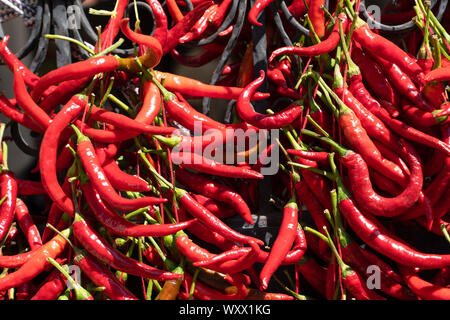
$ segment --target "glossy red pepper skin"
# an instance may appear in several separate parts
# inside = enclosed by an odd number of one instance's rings
[[[262,241],[254,238],[243,235],[235,231],[229,227],[200,204],[193,199],[189,194],[183,190],[179,189],[176,193],[181,206],[183,206],[189,214],[196,218],[211,229],[224,237],[229,240],[235,241],[241,243],[249,243],[249,241],[256,241],[256,243],[262,243]]]
[[[112,300],[138,300],[138,298],[126,288],[122,282],[117,278],[105,264],[99,262],[91,255],[87,253],[83,253],[75,256],[74,259],[75,264],[80,267],[81,270],[96,286],[104,288],[103,292]]]
[[[438,286],[431,283],[422,279],[414,272],[414,268],[408,268],[400,265],[400,270],[403,277],[406,283],[411,290],[420,297],[425,300],[450,300],[450,288]]]
[[[38,290],[30,300],[55,300],[59,297],[66,287],[66,283],[67,279],[57,270],[54,270],[46,279],[42,285],[40,286]]]
[[[25,80],[28,86],[33,87],[39,81],[40,77],[33,73],[13,54],[7,46],[8,41],[10,37],[9,35],[5,35],[2,39],[0,43],[0,55],[2,59],[8,68],[13,72],[17,69]]]
[[[407,186],[400,195],[392,198],[385,198],[377,194],[371,186],[370,178],[366,163],[359,154],[351,151],[342,158],[343,164],[347,169],[349,178],[357,203],[373,214],[375,215],[391,217],[400,215],[413,206],[419,198],[423,183],[422,167],[419,156],[412,147],[408,145],[406,147],[408,159],[408,163],[411,169],[411,175]]]
[[[136,224],[125,219],[109,208],[103,201],[100,195],[92,186],[90,182],[86,182],[82,187],[86,200],[90,207],[96,219],[111,232],[120,236],[139,237],[160,237],[173,234],[190,226],[195,220],[191,220],[180,223],[171,224],[143,225]]]
[[[450,66],[444,66],[446,67],[437,68],[431,71],[426,74],[424,79],[426,82],[439,81],[446,81],[450,80]]]
[[[147,0],[147,2],[151,8],[155,23],[155,28],[152,36],[158,40],[163,48],[167,38],[168,28],[168,24],[167,17],[165,13],[164,9],[161,4],[158,0]]]
[[[403,265],[419,267],[425,269],[436,269],[448,266],[450,265],[450,255],[427,254],[417,251],[406,244],[395,239],[391,235],[386,233],[377,223],[363,215],[348,192],[345,192],[342,188],[338,188],[338,206],[340,211],[344,218],[348,223],[350,227],[358,236],[363,241],[371,248],[385,256]]]
[[[204,176],[195,174],[180,167],[175,170],[177,180],[190,190],[194,191],[210,198],[227,203],[239,213],[247,223],[252,224],[254,223],[252,218],[250,209],[241,196],[235,191],[229,187],[216,182]]]
[[[84,219],[77,215],[72,225],[75,238],[77,239],[84,249],[85,249],[97,259],[117,270],[141,277],[160,280],[175,279],[180,278],[181,275],[163,271],[140,262],[128,257],[115,249],[111,246],[94,230],[90,226]]]
[[[15,207],[15,217],[21,229],[26,236],[27,240],[31,250],[38,248],[42,245],[42,240],[39,231],[32,218],[25,203],[21,199],[17,199]]]
[[[80,136],[77,142],[77,151],[84,169],[93,186],[105,201],[114,208],[121,210],[135,210],[140,208],[157,204],[167,202],[167,199],[147,196],[134,199],[125,198],[118,194],[109,181],[106,176],[95,153],[95,148],[88,138],[85,136]]]
[[[102,56],[74,63],[51,71],[44,75],[36,84],[30,93],[33,100],[38,101],[44,91],[52,85],[56,85],[65,81],[94,76],[95,74],[114,71],[119,67],[119,63],[118,59],[112,56]]]
[[[13,103],[2,94],[0,92],[0,112],[8,118],[36,132],[42,132],[42,128],[37,125],[27,114],[21,112],[15,107]]]
[[[282,260],[292,247],[297,232],[298,224],[298,207],[295,200],[287,203],[283,210],[283,218],[279,229],[279,233],[273,244],[268,257],[260,273],[260,280],[263,290],[267,289],[271,277],[281,264]]]
[[[266,74],[261,69],[259,77],[247,85],[241,93],[237,101],[237,112],[241,120],[261,129],[277,129],[289,125],[297,119],[303,111],[303,108],[299,102],[294,102],[284,109],[274,114],[262,114],[255,111],[249,101],[264,80]]]
[[[340,39],[339,28],[339,23],[336,23],[327,39],[318,44],[308,47],[284,47],[274,50],[270,56],[268,61],[271,62],[278,56],[288,54],[302,56],[318,56],[323,54],[328,53],[335,49],[339,43]],[[348,22],[347,16],[342,14],[337,18],[341,19],[344,30],[346,30]]]
[[[6,236],[14,219],[16,203],[18,189],[17,188],[17,184],[14,173],[7,171],[5,171],[0,174],[0,196],[2,199],[6,197],[0,208],[0,241],[4,239]]]
[[[87,105],[87,103],[84,96],[74,96],[55,117],[50,125],[47,129],[42,140],[40,149],[39,166],[42,184],[50,198],[55,202],[62,211],[73,216],[74,210],[74,206],[71,198],[66,195],[59,184],[56,172],[57,145],[53,141],[58,141],[62,132],[70,123],[73,119],[80,115]]]
[[[326,35],[325,34],[326,30],[325,19],[325,13],[323,9],[324,7],[325,9],[325,1],[323,0],[312,0],[309,2],[308,11],[308,16],[310,20],[315,32],[319,38],[321,38]],[[312,31],[310,31],[310,36],[312,36]]]
[[[354,31],[353,35],[353,39],[359,43],[365,50],[371,53],[374,57],[377,56],[382,57],[396,65],[412,79],[420,89],[424,82],[424,75],[421,67],[417,64],[416,59],[410,57],[407,53],[387,39],[371,31],[368,25],[359,19],[357,22],[357,26]]]
[[[48,257],[55,258],[62,253],[67,244],[66,240],[60,235],[56,235],[55,237],[44,245],[37,249],[36,253],[25,262],[20,268],[0,279],[0,291],[1,291],[16,287],[22,284],[32,280],[41,273],[42,273],[48,264],[47,259]],[[66,231],[62,233],[68,236],[68,232]]]

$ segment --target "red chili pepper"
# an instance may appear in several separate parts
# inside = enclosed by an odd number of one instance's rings
[[[74,206],[71,199],[64,192],[58,182],[56,171],[57,145],[55,142],[59,140],[62,132],[70,123],[74,119],[84,110],[87,104],[85,95],[77,95],[70,100],[53,119],[51,123],[46,130],[42,140],[40,150],[39,165],[42,184],[50,198],[54,201],[63,212],[72,215],[74,212]]]
[[[39,248],[37,250],[20,268],[13,272],[8,274],[4,277],[0,278],[0,291],[1,291],[16,287],[33,279],[44,271],[45,267],[48,265],[47,258],[55,258],[62,253],[67,244],[66,240],[60,235],[56,235],[54,238]],[[63,230],[62,234],[67,237],[70,235],[70,229]]]
[[[224,164],[202,156],[198,154],[181,152],[172,152],[171,157],[171,161],[176,164],[182,164],[186,168],[194,169],[200,172],[215,175],[226,177],[234,178],[253,179],[262,179],[264,176],[260,173],[253,170],[242,167],[235,166]]]
[[[104,171],[107,178],[111,183],[112,186],[120,191],[148,192],[152,189],[149,184],[143,179],[135,175],[129,174],[121,170],[121,169],[114,159],[107,156],[105,150],[102,147],[96,148],[96,154],[99,160],[100,165]]]
[[[33,87],[39,81],[40,77],[30,71],[15,55],[11,52],[7,46],[8,41],[10,37],[9,35],[5,35],[2,39],[0,43],[0,55],[2,59],[8,68],[13,72],[17,69],[21,74],[23,78],[28,86]]]
[[[99,52],[111,46],[114,40],[119,32],[120,28],[120,22],[125,12],[128,5],[129,0],[118,0],[115,5],[114,9],[114,13],[109,19],[100,36],[101,42],[102,43],[96,43],[96,51]],[[100,45],[100,49],[98,46]]]
[[[269,114],[265,115],[254,111],[253,107],[251,105],[250,100],[254,93],[264,80],[265,76],[265,72],[261,70],[259,78],[256,79],[244,88],[237,101],[237,112],[242,121],[246,122],[258,128],[267,129],[277,129],[288,125],[297,119],[303,111],[303,107],[301,106],[299,101],[294,102],[284,109],[274,114]]]
[[[351,56],[360,69],[363,79],[367,82],[368,86],[373,92],[384,100],[390,102],[394,107],[398,105],[400,100],[396,91],[392,87],[391,83],[390,83],[381,67],[369,56],[362,51],[358,46],[354,46],[351,52]],[[397,111],[393,116],[396,117],[400,113]]]
[[[163,48],[163,53],[166,54],[174,49],[179,43],[179,39],[192,29],[195,24],[201,17],[206,10],[208,8],[215,2],[208,0],[203,2],[197,6],[180,20],[179,19],[173,28],[169,29],[166,42]]]
[[[179,75],[172,74],[167,72],[155,71],[155,77],[160,81],[164,78],[164,86],[167,90],[176,92],[194,97],[208,97],[222,99],[237,99],[243,90],[242,88],[234,87],[227,87],[215,85],[209,85],[197,80]],[[251,100],[263,100],[271,96],[267,93],[255,92],[255,93]]]
[[[325,15],[324,11],[325,5],[325,1],[323,0],[313,0],[309,2],[308,12],[308,16],[310,20],[314,30],[318,37],[321,38],[325,35],[326,30],[325,21]],[[312,32],[310,29],[310,36],[312,36]]]
[[[212,230],[216,232],[224,237],[229,240],[235,241],[241,243],[249,243],[249,241],[254,241],[260,244],[262,243],[262,241],[248,236],[243,235],[235,231],[229,227],[223,222],[215,216],[204,207],[193,199],[186,191],[182,189],[176,188],[174,192],[181,206],[183,206],[189,214],[196,218]]]
[[[289,12],[297,19],[301,17],[306,13],[307,9],[305,5],[305,2],[309,7],[311,0],[306,0],[308,1],[302,0],[293,0],[291,4],[288,7]]]
[[[203,206],[220,219],[227,218],[234,216],[237,214],[235,210],[230,206],[224,203],[220,202],[219,202],[208,197],[204,196],[200,194],[195,194],[191,193],[192,197]]]
[[[9,99],[8,99],[0,92],[0,112],[8,118],[36,132],[42,132],[42,130],[27,114],[23,113],[16,109]]]
[[[274,0],[257,0],[253,5],[250,10],[248,14],[248,21],[253,24],[258,26],[262,26],[262,24],[261,23],[257,21],[258,17]]]
[[[118,194],[107,178],[97,158],[94,147],[87,136],[83,135],[76,127],[73,127],[78,137],[77,142],[77,152],[86,173],[94,187],[108,204],[117,209],[124,210],[135,210],[140,208],[157,204],[167,202],[167,199],[147,196],[141,198],[131,199],[125,198]]]
[[[24,196],[31,195],[41,195],[46,194],[45,190],[42,185],[43,184],[39,181],[25,180],[20,179],[16,179],[16,181],[18,188],[18,195]]]
[[[211,6],[207,8],[203,14],[197,21],[193,26],[189,32],[188,32],[179,39],[180,43],[186,43],[197,39],[203,35],[209,26],[210,22],[213,18],[216,13],[218,8],[218,4],[212,4]]]
[[[96,286],[104,288],[103,292],[112,300],[138,300],[138,298],[127,289],[124,285],[111,271],[106,265],[98,261],[88,253],[78,250],[74,258],[75,264],[80,267],[81,270]]]
[[[164,9],[161,4],[158,0],[147,0],[147,2],[150,6],[152,10],[152,14],[154,18],[155,27],[152,36],[158,40],[163,48],[167,39],[168,29],[168,24],[167,17],[165,13]]]
[[[193,235],[197,238],[207,243],[217,247],[223,250],[229,250],[237,245],[232,242],[226,239],[221,235],[216,232],[212,231],[206,226],[200,222],[196,221],[186,228],[186,231]],[[180,221],[186,221],[192,218],[188,215],[183,207],[180,207],[178,211],[178,217]]]
[[[57,270],[53,270],[50,274],[39,288],[38,290],[30,300],[55,300],[59,297],[66,287],[67,279]]]
[[[26,236],[29,245],[31,250],[42,246],[42,242],[40,234],[38,229],[36,225],[35,225],[26,205],[21,199],[17,199],[15,206],[15,216],[18,223],[21,229]]]
[[[359,154],[349,150],[345,151],[341,148],[338,152],[341,154],[342,164],[347,168],[347,172],[357,203],[374,215],[387,216],[391,217],[400,215],[413,206],[419,198],[423,183],[422,166],[417,152],[408,144],[404,143],[404,150],[403,154],[407,157],[407,162],[411,170],[411,174],[407,185],[400,195],[392,198],[386,198],[379,195],[374,191],[371,185],[369,174],[366,163]]]
[[[306,280],[321,296],[325,297],[326,269],[321,266],[314,258],[308,255],[304,255],[300,261],[296,265],[296,266],[301,274]]]
[[[10,172],[5,166],[0,174],[0,198],[4,200],[0,207],[0,241],[4,239],[8,233],[9,230],[14,219],[15,208],[16,206],[17,193],[18,191],[14,173]]]
[[[365,22],[358,18],[356,22],[356,27],[353,33],[353,39],[359,43],[363,49],[371,53],[373,57],[380,57],[396,65],[412,79],[419,87],[419,90],[424,83],[424,75],[421,68],[417,63],[415,59],[411,57],[399,47],[387,39],[373,32]]]
[[[129,21],[129,18],[123,18],[120,23],[120,28],[124,35],[130,40],[140,46],[143,46],[146,50],[143,51],[146,53],[150,50],[152,54],[151,56],[155,60],[150,63],[153,67],[158,65],[163,55],[163,51],[161,43],[155,38],[151,36],[143,34],[138,33],[131,30],[128,25]]]
[[[240,195],[232,189],[226,186],[216,182],[204,176],[193,173],[186,170],[180,167],[175,171],[176,179],[187,188],[210,198],[227,203],[239,213],[247,223],[254,224],[251,214],[251,212],[248,206]]]
[[[450,80],[450,66],[446,66],[446,67],[437,68],[431,71],[426,74],[424,80],[428,83],[434,81],[446,81]]]
[[[284,47],[274,50],[268,59],[270,64],[277,56],[282,55],[288,54],[302,56],[318,56],[330,52],[336,48],[339,43],[340,39],[339,28],[339,24],[340,23],[336,22],[333,28],[331,33],[327,39],[318,44],[307,47]],[[342,21],[342,24],[344,31],[347,27],[348,21],[345,14],[341,14],[337,17]]]
[[[283,218],[279,230],[279,232],[273,244],[266,262],[263,267],[260,274],[260,280],[263,290],[267,289],[271,277],[280,265],[283,258],[289,251],[293,244],[295,236],[297,232],[298,224],[298,207],[295,198],[289,201],[285,206],[283,210]]]
[[[219,57],[222,54],[219,52],[211,51],[206,49],[199,53],[199,54],[192,56],[185,56],[180,53],[175,49],[174,48],[171,52],[171,57],[177,62],[182,65],[190,67],[201,67]]]
[[[411,290],[420,297],[425,300],[450,300],[450,288],[442,287],[433,284],[420,278],[414,271],[414,268],[408,268],[400,265],[399,268],[406,283]]]
[[[195,219],[184,222],[172,224],[139,225],[122,218],[118,213],[108,207],[103,201],[100,194],[93,187],[90,182],[86,182],[81,188],[82,188],[85,198],[95,216],[98,221],[112,233],[122,236],[135,237],[160,237],[173,234],[183,229],[188,227],[194,223]]]
[[[140,277],[159,280],[177,279],[183,275],[163,271],[140,262],[126,256],[112,247],[93,229],[89,225],[79,214],[75,214],[75,218],[72,225],[75,238],[77,239],[82,246],[84,248],[97,259],[117,270]]]
[[[25,82],[20,72],[15,68],[13,84],[13,88],[17,103],[22,110],[40,127],[40,132],[43,132],[48,127],[52,120],[48,114],[44,111],[32,100],[30,95],[27,90]]]
[[[350,193],[346,190],[342,183],[338,181],[338,206],[341,213],[351,228],[361,240],[362,240],[370,247],[394,261],[406,266],[411,266],[430,269],[435,269],[444,267],[450,265],[450,255],[428,254],[417,251],[409,246],[395,239],[372,220],[368,218],[360,211],[352,198]]]

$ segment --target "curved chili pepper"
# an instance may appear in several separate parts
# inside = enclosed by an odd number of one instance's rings
[[[4,202],[0,205],[0,241],[4,239],[6,236],[14,219],[15,208],[16,206],[17,193],[18,191],[14,173],[13,173],[4,169],[2,171],[0,175],[0,196],[2,199],[5,198]]]
[[[37,226],[35,225],[26,205],[21,199],[17,199],[15,206],[15,216],[20,227],[26,236],[29,245],[31,250],[42,246],[42,241]]]
[[[212,231],[206,226],[200,222],[196,221],[186,228],[186,231],[193,235],[197,238],[219,248],[223,250],[228,250],[236,246],[235,244],[229,240],[226,239],[221,235],[216,232]],[[178,211],[178,217],[180,222],[187,221],[192,218],[186,213],[186,210],[181,206]]]
[[[195,24],[201,17],[206,10],[208,8],[215,2],[208,0],[203,2],[197,6],[191,11],[187,14],[171,28],[168,32],[166,42],[163,48],[163,53],[166,54],[174,49],[179,43],[179,39],[184,35],[191,30],[191,29]]]
[[[394,261],[406,266],[412,266],[427,269],[437,269],[450,265],[450,255],[427,254],[417,251],[406,244],[395,239],[384,230],[380,229],[379,225],[372,220],[363,215],[355,203],[350,194],[339,181],[338,188],[338,206],[341,213],[351,228],[357,235],[361,239],[370,247]]]
[[[208,197],[204,196],[200,194],[191,194],[194,199],[206,208],[212,213],[216,216],[221,219],[224,218],[228,218],[236,215],[237,214],[235,210],[233,208],[226,204],[221,202],[216,201]]]
[[[253,170],[242,167],[227,165],[202,156],[197,154],[192,153],[178,152],[171,152],[171,161],[176,164],[182,164],[186,168],[190,168],[196,170],[200,172],[205,173],[226,177],[234,178],[253,179],[262,179],[264,176],[260,173]]]
[[[424,111],[433,112],[437,106],[432,106],[425,98],[420,91],[410,79],[399,67],[399,66],[390,61],[377,56],[375,59],[380,65],[382,67],[394,88],[400,92],[403,95],[409,99],[416,106]]]
[[[358,18],[356,21],[356,27],[353,33],[353,37],[362,47],[373,55],[373,57],[382,57],[396,65],[404,72],[421,88],[424,81],[424,75],[421,68],[417,63],[415,59],[411,57],[399,47],[387,39],[373,32],[365,22]]]
[[[191,30],[184,35],[179,39],[180,43],[186,43],[197,39],[203,35],[209,26],[212,19],[216,14],[218,8],[218,4],[213,4],[207,8],[203,14],[192,27]]]
[[[61,294],[66,287],[67,279],[57,270],[53,270],[50,274],[39,288],[38,290],[30,300],[56,300]]]
[[[268,257],[260,273],[260,280],[263,290],[267,289],[271,277],[280,265],[283,258],[289,251],[293,244],[295,236],[297,232],[298,220],[298,207],[295,199],[291,199],[285,206],[283,210],[283,218],[280,226],[278,235],[273,244]]]
[[[37,250],[20,268],[13,272],[8,274],[4,277],[0,278],[0,291],[1,291],[16,287],[35,278],[37,276],[44,271],[45,267],[48,265],[47,258],[56,258],[63,251],[67,244],[66,240],[60,235],[56,235],[54,238],[39,248]],[[62,234],[67,237],[71,234],[71,229],[62,230]]]
[[[175,49],[174,48],[171,52],[171,57],[177,62],[182,65],[190,67],[199,67],[203,66],[208,63],[209,63],[217,58],[221,55],[220,52],[211,51],[206,49],[199,53],[199,54],[191,56],[185,56],[183,55]]]
[[[254,241],[259,244],[263,243],[261,240],[251,237],[243,235],[235,231],[229,227],[223,222],[215,216],[204,207],[193,199],[186,191],[182,189],[176,188],[174,192],[181,206],[183,206],[189,214],[196,218],[211,229],[224,237],[229,240],[235,241],[241,243],[249,243],[249,241]]]
[[[253,5],[250,10],[248,14],[248,21],[253,24],[258,26],[262,26],[262,24],[261,23],[257,21],[258,16],[275,0],[257,0]]]
[[[42,130],[27,114],[23,113],[16,109],[9,99],[8,99],[0,92],[0,112],[8,118],[36,132],[42,132]]]
[[[85,86],[89,83],[90,79],[89,77],[84,77],[84,78],[65,81],[60,84],[56,87],[54,91],[46,96],[43,96],[41,102],[39,103],[39,107],[44,110],[47,114],[51,113],[56,108],[60,105],[65,104],[75,95],[82,91]]]
[[[122,210],[135,210],[140,208],[157,204],[167,202],[167,199],[158,198],[149,196],[133,199],[124,198],[120,195],[117,192],[113,187],[107,178],[97,158],[94,147],[87,136],[83,135],[79,130],[74,127],[78,136],[77,143],[77,152],[86,173],[94,187],[105,201],[113,207]]]
[[[256,90],[262,83],[265,77],[265,73],[261,69],[259,77],[244,88],[237,101],[237,111],[240,119],[258,128],[269,129],[274,129],[283,127],[295,121],[303,111],[303,107],[301,106],[299,101],[294,102],[284,109],[274,114],[269,114],[265,115],[254,111],[253,107],[251,106],[250,99]]]
[[[247,223],[252,224],[254,223],[251,215],[251,212],[248,206],[240,195],[232,189],[226,186],[216,182],[204,176],[192,173],[180,167],[175,170],[176,179],[188,189],[196,192],[213,199],[227,203],[239,213]]]
[[[400,184],[401,186],[408,184],[408,178],[399,166],[385,158],[383,156],[371,139],[363,126],[353,110],[355,108],[360,114],[363,107],[353,96],[349,91],[341,87],[337,87],[333,89],[339,96],[343,97],[346,107],[342,108],[339,115],[339,125],[343,131],[344,135],[350,146],[355,149],[367,163],[370,167]],[[373,133],[378,131],[378,127],[373,127],[374,121],[369,122],[368,117],[361,117],[369,130]],[[394,136],[393,142],[388,139],[394,135],[386,135],[380,134],[385,140],[389,140],[391,145],[396,145]],[[389,132],[389,129],[383,132]]]
[[[310,20],[314,30],[318,37],[321,38],[325,35],[326,30],[325,21],[325,15],[324,11],[325,5],[325,0],[313,0],[315,1],[310,1],[308,8],[308,16]],[[312,31],[310,29],[310,35],[312,35]]]
[[[150,66],[157,66],[161,60],[163,55],[163,51],[161,43],[155,38],[151,36],[143,34],[138,33],[131,30],[128,25],[129,21],[129,18],[123,18],[120,23],[120,29],[127,38],[138,45],[143,46],[147,49],[145,52],[151,51],[152,60],[148,61]]]
[[[99,262],[92,256],[88,253],[81,252],[77,252],[74,258],[75,264],[80,267],[81,271],[97,286],[104,288],[103,292],[112,300],[138,300],[137,297],[128,290],[111,271],[105,264]]]
[[[306,0],[308,1],[302,0],[293,0],[291,4],[288,7],[289,12],[295,17],[298,18],[302,17],[306,12],[307,10],[305,4],[309,6],[311,0]]]
[[[306,159],[309,160],[324,164],[328,164],[329,160],[329,153],[325,152],[313,151],[309,151],[293,149],[287,149],[286,151],[290,154],[298,156]]]
[[[387,78],[386,75],[376,61],[362,51],[358,46],[354,46],[351,52],[351,56],[354,61],[358,66],[360,68],[363,79],[367,82],[368,86],[373,92],[384,100],[390,102],[392,105],[397,106],[399,102],[399,98],[397,92],[393,89],[391,84]],[[398,115],[398,111],[394,116],[394,117]]]
[[[69,101],[53,119],[51,123],[46,130],[42,140],[40,150],[39,165],[42,185],[46,190],[49,196],[63,212],[72,215],[74,212],[74,206],[71,198],[66,195],[59,184],[56,171],[57,146],[54,142],[59,140],[62,132],[70,123],[75,118],[84,110],[87,104],[85,95],[76,95]]]
[[[122,218],[117,212],[115,212],[109,208],[103,201],[100,194],[93,187],[90,182],[86,182],[82,187],[83,193],[87,202],[92,210],[96,219],[111,232],[121,236],[138,237],[142,237],[146,236],[151,237],[160,237],[173,234],[183,229],[188,227],[194,223],[195,219],[184,222],[172,224],[139,225]]]
[[[20,179],[16,179],[16,181],[18,188],[18,195],[24,196],[33,195],[41,195],[46,194],[45,190],[42,185],[43,184],[39,181],[27,180]]]
[[[385,123],[389,128],[400,136],[418,143],[423,144],[444,152],[450,155],[450,145],[448,145],[441,140],[416,129],[399,120],[392,118],[386,110],[381,107],[377,100],[372,97],[361,82],[359,76],[350,77],[350,83],[349,90],[371,113]]]
[[[22,110],[40,127],[40,132],[44,132],[51,122],[52,121],[49,115],[38,106],[31,98],[27,90],[25,82],[20,72],[15,68],[14,75],[13,84],[13,88],[17,103]]]
[[[167,38],[168,28],[168,24],[167,17],[165,13],[164,9],[161,4],[158,0],[147,0],[147,3],[151,6],[152,12],[154,18],[155,28],[152,36],[158,40],[163,48]]]
[[[289,54],[301,56],[318,56],[330,52],[336,48],[339,43],[340,39],[339,28],[339,23],[336,22],[333,28],[331,33],[327,39],[318,44],[308,47],[284,47],[277,49],[273,51],[269,58],[269,63],[273,61],[277,56],[282,55]],[[348,22],[346,14],[341,14],[337,17],[342,21],[344,31],[347,27]]]
[[[107,156],[103,148],[96,148],[96,154],[99,160],[99,162],[104,171],[107,178],[111,183],[114,188],[120,191],[148,192],[152,189],[149,184],[145,180],[138,176],[132,175],[122,171],[114,159]]]
[[[237,99],[243,90],[242,88],[234,87],[228,87],[216,85],[210,85],[194,79],[166,72],[154,71],[155,77],[159,80],[164,79],[164,87],[170,91],[175,91],[181,94],[185,94],[194,97],[208,97],[222,99]],[[267,98],[271,95],[267,93],[255,92],[251,100],[262,100]]]
[[[416,294],[423,299],[428,300],[450,300],[450,288],[442,287],[431,283],[422,279],[414,272],[414,268],[410,268],[399,265],[399,269],[406,283],[411,290]]]
[[[404,153],[407,158],[407,162],[411,170],[411,174],[407,185],[400,195],[392,198],[387,198],[380,196],[372,189],[369,174],[366,163],[361,156],[357,153],[349,150],[345,151],[342,150],[338,151],[341,155],[342,163],[347,169],[349,178],[357,203],[374,215],[387,216],[391,217],[400,215],[413,206],[419,198],[420,193],[422,189],[423,181],[422,168],[420,158],[415,150],[408,144],[404,143]]]
[[[159,280],[177,279],[183,275],[181,275],[163,271],[140,262],[126,256],[112,247],[104,240],[100,236],[96,231],[92,229],[86,221],[79,215],[75,213],[75,218],[72,226],[75,237],[79,242],[91,255],[115,269],[123,272],[141,277]]]
[[[437,81],[446,81],[450,80],[450,66],[446,66],[446,67],[437,68],[429,72],[425,75],[424,79],[428,84],[428,82]]]

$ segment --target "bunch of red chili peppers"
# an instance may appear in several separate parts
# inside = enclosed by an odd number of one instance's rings
[[[415,28],[402,37],[391,37],[369,26],[358,13],[359,1],[279,1],[191,0],[169,1],[145,0],[152,12],[154,28],[149,34],[140,28],[137,9],[134,26],[124,13],[136,1],[117,0],[107,24],[99,31],[98,42],[88,46],[68,37],[51,36],[87,51],[91,56],[40,75],[32,73],[8,48],[8,35],[0,41],[0,56],[13,75],[14,98],[0,97],[0,112],[13,122],[42,135],[35,171],[40,180],[17,179],[8,166],[8,139],[3,133],[7,124],[1,124],[0,191],[0,297],[4,300],[189,300],[308,300],[312,299],[345,300],[450,300],[450,105],[447,85],[450,80],[450,36],[447,32],[450,10],[440,20],[428,1],[399,1],[395,10],[412,12]],[[270,242],[233,227],[228,223],[232,218],[255,228],[261,209],[261,185],[265,180],[263,167],[279,149],[278,172],[272,176],[269,201],[280,221]],[[168,58],[190,69],[213,63],[214,72],[209,83],[159,69],[161,60]],[[279,139],[270,144],[251,146],[248,138],[239,152],[224,147],[238,144],[233,137],[238,130],[260,133],[279,129]],[[42,212],[29,212],[29,198],[37,196],[44,198],[48,207]],[[134,56],[112,54],[127,38],[133,44]],[[212,147],[212,153],[241,160],[225,164],[206,154]],[[226,120],[211,115],[223,111],[217,101],[226,101]],[[391,13],[386,21],[399,22],[406,15]],[[192,47],[201,50],[190,55]]]

